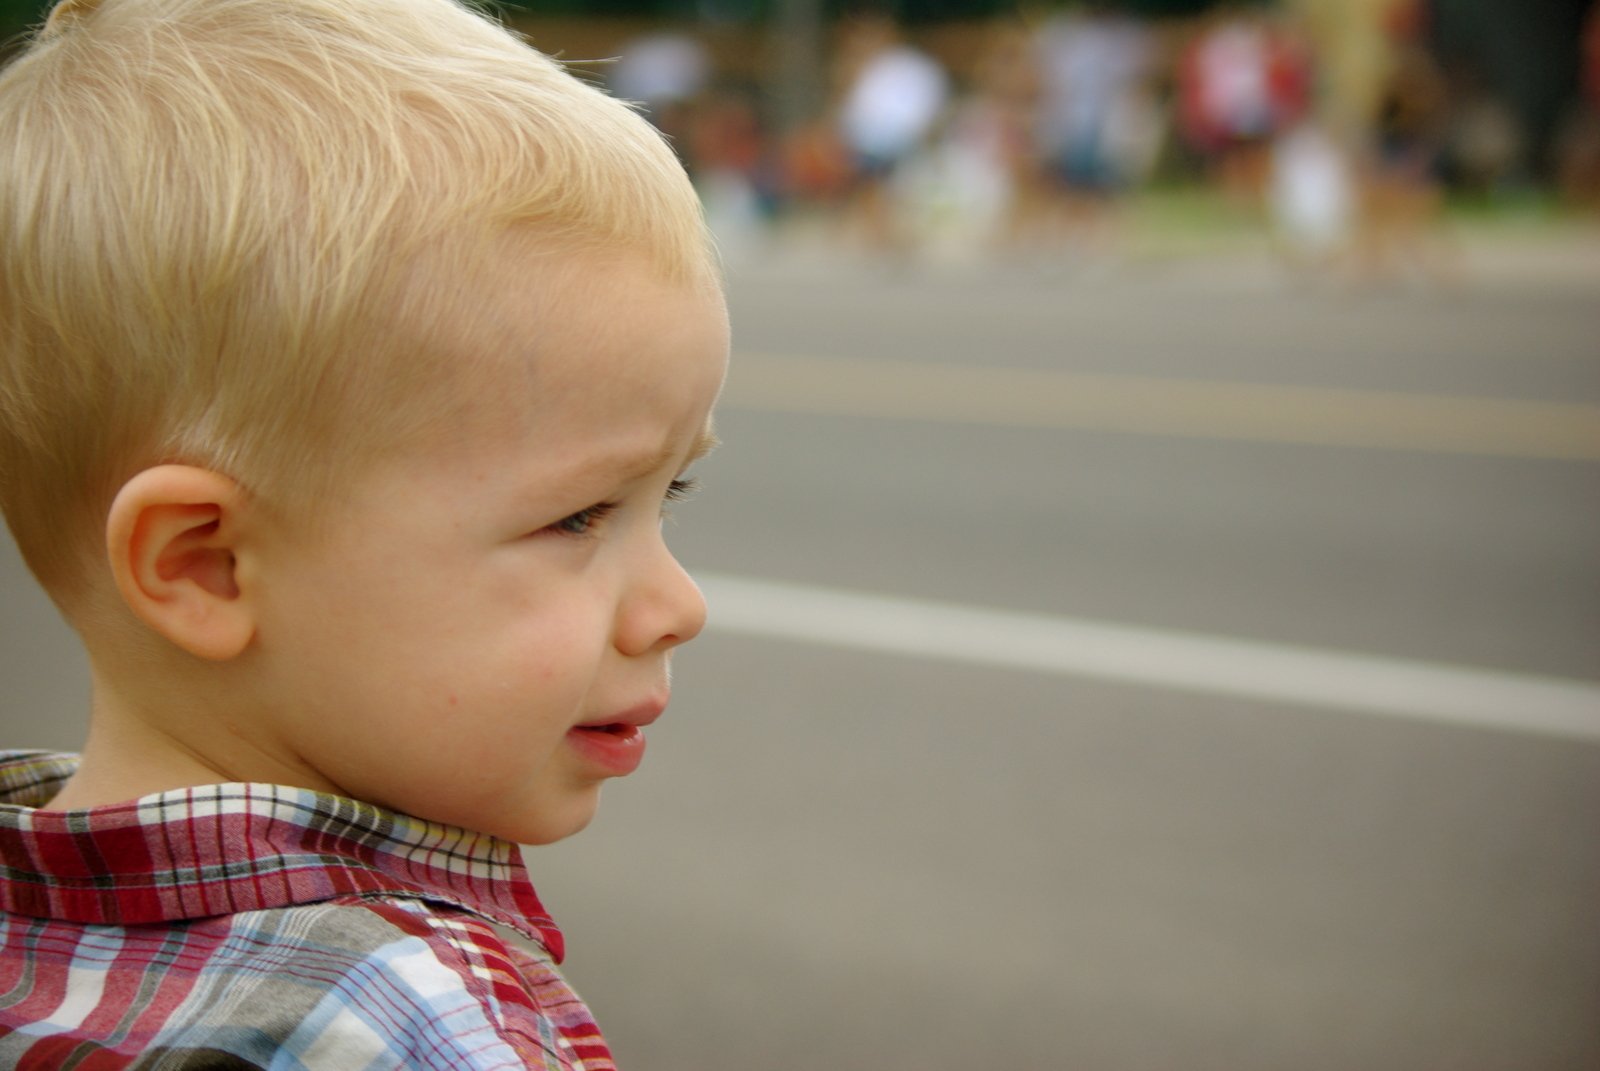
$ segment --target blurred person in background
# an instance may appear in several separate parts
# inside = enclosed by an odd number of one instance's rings
[[[1002,18],[976,34],[982,41],[968,70],[968,83],[932,136],[926,150],[913,156],[897,180],[898,214],[906,225],[906,236],[915,240],[919,254],[942,262],[969,260],[1008,245],[1016,229],[1015,219],[1022,189],[1029,183],[1033,162],[1031,127],[1036,83],[1028,28],[1016,19]]]
[[[1388,24],[1392,46],[1388,72],[1381,85],[1364,162],[1357,267],[1365,279],[1384,279],[1411,268],[1439,280],[1453,278],[1455,256],[1442,226],[1441,156],[1449,113],[1444,74],[1424,45],[1425,9],[1422,3],[1408,2],[1393,9]]]
[[[1338,269],[1346,261],[1358,219],[1358,177],[1350,156],[1322,122],[1307,118],[1278,138],[1272,146],[1268,199],[1275,248],[1291,267],[1306,276],[1324,275]]]
[[[775,136],[773,178],[771,185],[774,206],[780,206],[789,220],[812,213],[827,213],[839,210],[848,197],[852,186],[852,165],[834,122],[829,117],[819,117],[798,124]]]
[[[983,176],[990,196],[980,228],[986,242],[1002,251],[1012,250],[1033,233],[1042,197],[1034,149],[1034,118],[1040,86],[1032,33],[1026,23],[1007,16],[995,21],[989,28],[984,45],[972,69],[970,93],[958,108],[951,124],[950,139],[972,160],[971,169]]]
[[[737,256],[760,241],[774,208],[776,192],[769,169],[770,154],[757,110],[749,94],[728,85],[710,92],[695,111],[685,154],[692,162],[691,173],[705,206],[708,222],[724,255]]]
[[[1307,112],[1311,77],[1310,57],[1296,36],[1285,32],[1254,7],[1229,3],[1215,10],[1180,54],[1176,69],[1178,118],[1185,138],[1233,204],[1254,211],[1261,207],[1270,171],[1270,149],[1274,136],[1293,127]]]
[[[895,183],[905,165],[925,146],[946,109],[950,93],[947,74],[935,59],[903,40],[892,18],[874,13],[847,23],[839,52],[837,130],[851,165],[851,184],[845,222],[871,248],[883,251],[904,251],[910,238],[897,214]]]
[[[1034,49],[1040,87],[1034,133],[1044,194],[1035,231],[1051,241],[1081,237],[1088,246],[1102,246],[1109,240],[1113,201],[1152,161],[1161,126],[1146,84],[1155,53],[1152,35],[1144,24],[1099,2],[1081,5],[1045,19],[1038,28]]]
[[[1450,74],[1448,95],[1451,103],[1441,154],[1441,167],[1448,185],[1462,194],[1489,200],[1517,180],[1521,161],[1525,157],[1526,135],[1518,116],[1478,66],[1464,61]]]
[[[1357,281],[1379,281],[1415,270],[1438,279],[1451,276],[1453,259],[1442,231],[1440,164],[1449,106],[1443,75],[1427,47],[1428,9],[1424,0],[1375,0],[1361,12],[1345,7],[1329,20],[1326,8],[1315,9],[1302,25],[1308,36],[1321,31],[1317,49],[1303,49],[1318,60],[1319,99],[1315,108],[1273,143],[1270,201],[1275,238],[1294,267],[1324,271],[1347,268]]]
[[[608,87],[612,95],[639,105],[643,113],[668,139],[682,158],[686,158],[685,143],[694,121],[694,109],[710,82],[711,63],[705,46],[695,38],[681,31],[662,31],[635,38],[624,45],[616,62],[611,69]]]
[[[761,236],[773,192],[762,167],[766,159],[765,140],[754,102],[744,88],[719,79],[710,51],[701,40],[682,30],[665,30],[635,37],[623,46],[607,85],[613,95],[637,104],[648,119],[667,137],[701,194],[708,220],[724,253],[738,254]]]

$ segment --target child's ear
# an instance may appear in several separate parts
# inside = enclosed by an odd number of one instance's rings
[[[221,662],[239,655],[255,636],[255,624],[248,600],[240,594],[236,553],[245,508],[245,493],[232,479],[202,468],[164,464],[138,473],[123,486],[111,505],[106,528],[108,558],[120,595],[137,617],[176,646],[200,658]]]

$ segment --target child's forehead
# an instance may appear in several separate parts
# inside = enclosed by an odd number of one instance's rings
[[[726,311],[721,281],[712,263],[673,266],[659,252],[647,248],[623,247],[543,232],[525,224],[490,236],[445,243],[414,258],[400,290],[402,330],[410,330],[415,319],[440,342],[466,343],[485,351],[531,362],[540,339],[572,341],[576,335],[597,343],[607,336],[627,332],[647,311],[641,298],[645,291],[683,309],[709,309],[725,319]]]
[[[695,399],[715,394],[725,368],[728,342],[726,309],[720,286],[672,281],[644,256],[601,252],[556,259],[543,250],[501,250],[490,265],[479,265],[454,278],[435,277],[441,288],[427,291],[425,300],[441,302],[432,315],[407,314],[421,328],[401,343],[414,346],[421,371],[414,389],[420,396],[434,391],[452,413],[445,439],[465,442],[499,432],[542,439],[579,433],[606,441],[610,452],[626,456],[596,461],[654,469],[660,461],[648,455],[667,450],[658,431],[663,413],[689,413]],[[695,456],[703,456],[717,441],[709,426],[675,420],[673,455],[681,457],[688,441]],[[389,329],[409,334],[412,325],[395,324]]]

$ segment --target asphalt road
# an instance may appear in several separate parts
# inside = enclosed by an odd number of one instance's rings
[[[890,270],[803,251],[735,266],[732,296],[738,358],[719,421],[725,447],[699,467],[705,494],[678,509],[674,542],[711,591],[714,626],[679,658],[675,699],[637,776],[613,787],[590,832],[529,855],[543,897],[569,935],[569,971],[633,1071],[1028,1069],[1593,1071],[1600,1059],[1600,249],[1594,238],[1472,247],[1463,284],[1354,293],[1296,286],[1261,257],[1163,261],[1108,271]],[[2,557],[6,743],[74,746],[82,733],[81,663],[11,557]],[[1068,634],[1109,645],[1082,658],[1047,641]]]

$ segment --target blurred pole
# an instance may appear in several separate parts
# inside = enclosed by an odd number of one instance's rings
[[[772,88],[776,119],[780,130],[789,130],[814,117],[823,99],[823,81],[825,66],[823,22],[823,0],[776,0],[776,12],[771,29],[771,47],[776,55],[776,81]]]

